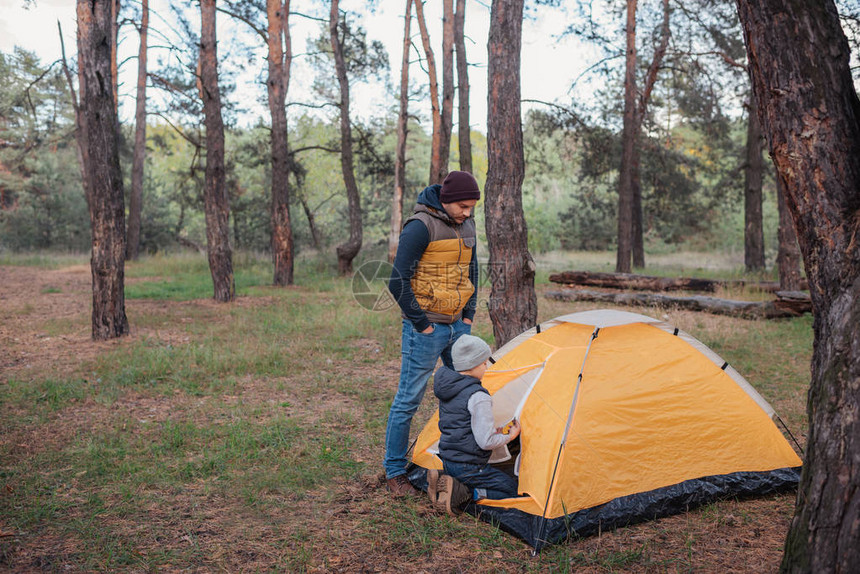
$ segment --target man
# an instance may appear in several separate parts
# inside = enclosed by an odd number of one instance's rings
[[[425,188],[419,195],[414,213],[406,222],[401,233],[393,270],[389,282],[389,289],[401,308],[403,318],[401,368],[399,385],[390,410],[386,433],[386,450],[384,462],[387,487],[396,497],[418,492],[406,478],[407,457],[411,421],[423,398],[428,380],[440,356],[445,365],[452,369],[451,348],[459,336],[470,333],[477,299],[478,268],[476,256],[476,228],[473,215],[480,193],[476,179],[469,172],[453,171],[448,174],[441,186],[437,184]]]

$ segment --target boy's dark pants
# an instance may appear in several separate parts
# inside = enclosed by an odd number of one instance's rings
[[[518,481],[510,475],[487,464],[483,465],[443,461],[444,472],[453,477],[474,490],[474,498],[502,499],[506,498],[517,497]]]

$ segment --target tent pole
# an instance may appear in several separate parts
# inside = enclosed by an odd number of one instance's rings
[[[539,529],[535,541],[533,555],[536,555],[540,549],[545,528],[547,511],[558,468],[560,461],[561,454],[564,449],[573,418],[582,381],[584,368],[593,342],[598,336],[600,328],[596,327],[593,332],[586,349],[578,376],[575,390],[564,431],[555,462],[549,488],[544,506]]]
[[[774,414],[787,433],[788,433],[798,450],[799,450],[801,459],[805,456],[805,452],[789,428],[779,415],[774,412]]]

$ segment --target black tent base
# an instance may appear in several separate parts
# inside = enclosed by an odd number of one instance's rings
[[[544,546],[558,543],[570,538],[581,538],[650,520],[678,514],[721,499],[754,497],[796,489],[799,482],[800,467],[760,472],[742,472],[692,479],[678,484],[614,499],[607,503],[552,519],[546,519],[514,509],[492,507],[471,503],[466,507],[466,511],[522,539],[538,552]],[[409,469],[408,477],[415,486],[427,491],[426,469],[413,465]]]

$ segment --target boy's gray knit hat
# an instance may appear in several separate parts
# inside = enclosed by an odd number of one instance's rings
[[[487,343],[478,337],[471,335],[461,335],[454,344],[451,351],[454,370],[460,372],[469,370],[487,361],[491,354],[491,350]]]

